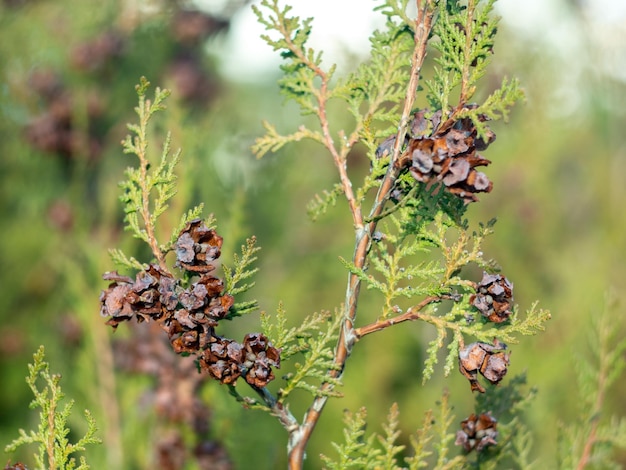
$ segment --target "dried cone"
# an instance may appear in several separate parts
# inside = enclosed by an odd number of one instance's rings
[[[211,377],[225,384],[233,384],[241,375],[241,364],[243,356],[242,349],[242,345],[232,340],[216,337],[215,340],[208,349],[204,351],[199,361],[200,367],[208,372]]]
[[[425,183],[441,182],[447,191],[460,197],[467,203],[477,201],[476,192],[491,192],[492,184],[484,173],[477,171],[476,167],[489,165],[490,161],[477,154],[477,149],[485,149],[495,138],[495,134],[489,130],[489,138],[485,141],[477,138],[477,131],[471,119],[467,118],[462,119],[445,129],[438,128],[441,117],[440,113],[434,115],[429,120],[425,119],[425,111],[420,111],[414,115],[411,130],[419,135],[409,142],[407,153],[411,160],[410,171],[412,175],[417,181]],[[432,130],[429,136],[423,136],[428,130]],[[485,116],[480,120],[487,120]]]
[[[215,268],[211,263],[220,257],[223,239],[217,234],[215,230],[208,228],[201,219],[194,219],[182,230],[176,243],[175,248],[177,260],[177,264],[187,271],[205,273],[211,271]]]
[[[185,289],[181,285],[181,281],[157,265],[151,265],[137,274],[135,279],[114,272],[104,274],[104,279],[112,282],[107,289],[100,294],[101,314],[109,318],[107,324],[115,328],[122,322],[134,318],[139,322],[153,320],[165,331],[175,352],[181,354],[195,354],[198,358],[199,367],[215,379],[226,384],[233,384],[242,374],[250,385],[261,388],[274,378],[272,367],[280,367],[280,351],[274,347],[264,335],[257,333],[248,334],[241,343],[215,335],[215,329],[219,320],[224,319],[234,304],[234,297],[224,293],[224,281],[208,273],[215,269],[211,263],[219,257],[222,239],[213,229],[209,229],[199,218],[192,221],[182,230],[175,247],[178,264],[194,275],[195,281]]]
[[[4,468],[4,470],[28,470],[26,466],[23,464],[19,462],[14,463],[16,464],[12,464],[11,465],[10,460]]]
[[[492,322],[499,323],[506,321],[512,313],[510,309],[513,301],[513,284],[505,277],[498,274],[489,274],[485,272],[481,281],[476,286],[476,293],[469,298],[471,304],[480,311],[482,315]]]
[[[492,183],[484,173],[480,172],[476,168],[489,165],[489,161],[476,152],[484,150],[495,140],[495,133],[487,129],[485,138],[479,138],[476,127],[470,118],[463,118],[456,121],[446,121],[442,123],[442,110],[434,112],[427,118],[429,111],[425,109],[414,113],[403,147],[407,147],[396,164],[401,168],[407,168],[413,177],[419,182],[430,184],[440,183],[449,192],[469,203],[478,200],[476,193],[492,191]],[[383,158],[390,154],[394,146],[396,137],[390,135],[378,148],[376,152],[377,158]],[[483,122],[488,120],[487,116],[479,115],[478,120]],[[464,109],[475,109],[476,105],[467,105]]]
[[[471,391],[477,391],[484,393],[485,389],[478,381],[478,373],[484,376],[490,383],[495,384],[499,383],[506,374],[508,369],[509,361],[509,353],[506,353],[507,345],[495,339],[493,345],[487,343],[479,342],[472,343],[459,351],[459,371],[470,381]]]
[[[259,388],[266,386],[274,377],[271,367],[280,367],[280,351],[272,346],[268,339],[263,334],[256,333],[246,335],[244,339],[244,361],[243,365],[246,370],[245,379],[249,384]]]
[[[471,414],[468,418],[461,422],[461,430],[457,432],[455,444],[463,447],[466,452],[474,450],[478,452],[482,451],[486,446],[493,445],[497,445],[497,440],[498,433],[496,429],[497,425],[496,419],[492,417],[490,412],[483,413],[478,416]]]

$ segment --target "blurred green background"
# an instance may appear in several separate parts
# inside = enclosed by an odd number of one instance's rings
[[[123,232],[117,184],[126,166],[134,164],[119,146],[136,103],[134,86],[143,74],[155,85],[173,89],[168,111],[159,119],[158,128],[171,130],[174,148],[183,147],[179,193],[165,222],[164,233],[177,222],[177,214],[202,200],[208,213],[214,213],[224,240],[223,259],[226,263],[248,236],[255,234],[262,249],[256,286],[250,294],[259,299],[262,309],[273,313],[281,300],[294,324],[312,312],[336,307],[343,299],[346,275],[337,258],[352,256],[352,229],[346,206],[341,202],[317,223],[307,218],[306,203],[337,180],[329,157],[317,146],[301,143],[257,161],[248,150],[266,118],[286,133],[295,129],[302,119],[293,104],[285,104],[277,89],[278,68],[255,30],[248,2],[119,1],[1,0],[0,7],[0,443],[2,447],[35,422],[24,378],[34,350],[43,343],[53,372],[62,372],[65,394],[94,413],[107,443],[87,453],[93,468],[110,468],[111,449],[117,441],[124,469],[153,468],[150,395],[151,378],[113,371],[110,354],[112,333],[97,312],[103,272],[113,269],[106,249],[120,246],[139,255],[145,252]],[[626,9],[618,0],[520,2],[500,1],[498,11],[503,17],[490,74],[483,82],[485,95],[506,75],[520,77],[528,100],[514,110],[509,124],[494,124],[498,138],[485,155],[494,162],[487,170],[495,189],[467,211],[473,224],[497,216],[496,231],[484,248],[515,284],[515,300],[524,311],[536,300],[554,315],[545,333],[514,345],[510,375],[526,372],[529,383],[540,390],[527,418],[535,436],[533,455],[552,468],[558,424],[578,417],[575,363],[587,354],[591,320],[606,308],[607,294],[618,300],[611,312],[617,330],[624,332],[624,291],[626,275],[626,223],[622,205],[625,201],[626,147],[623,140],[626,109]],[[434,335],[427,325],[409,324],[366,338],[355,350],[345,373],[344,399],[330,401],[309,448],[310,468],[315,468],[319,452],[332,453],[327,441],[341,438],[341,410],[367,406],[374,431],[394,400],[399,402],[404,432],[411,433],[447,387],[459,421],[473,409],[473,399],[462,376],[443,378],[440,372],[423,388],[420,375],[426,342]],[[286,434],[273,417],[242,409],[217,382],[205,386],[202,394],[212,408],[211,431],[216,443],[224,447],[235,468],[284,468]],[[320,20],[314,43],[335,47],[326,56],[348,70],[368,53],[353,42],[323,41],[336,27]],[[370,10],[370,4],[338,1],[334,6],[319,4],[347,32],[375,25],[377,20],[355,14],[356,8]],[[623,416],[626,381],[620,380],[606,401],[606,415]],[[259,328],[256,314],[228,325],[225,331],[237,338]],[[361,148],[350,157],[354,175],[363,175],[368,165]],[[379,310],[365,293],[361,318],[373,318]],[[291,411],[300,417],[310,400],[304,395]],[[112,429],[112,417],[119,411],[119,424]],[[114,337],[129,336],[122,325]],[[76,430],[84,429],[77,412]],[[29,450],[14,458],[29,459]]]

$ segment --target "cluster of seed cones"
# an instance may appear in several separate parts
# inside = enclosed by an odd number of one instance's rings
[[[403,146],[404,150],[397,164],[403,169],[408,169],[411,175],[419,182],[431,185],[439,183],[450,193],[462,199],[466,203],[478,201],[477,193],[491,191],[493,185],[486,175],[475,168],[492,163],[476,152],[484,150],[495,140],[495,134],[488,128],[484,137],[479,137],[474,121],[469,117],[442,122],[442,114],[440,110],[433,113],[424,108],[414,114]],[[380,145],[376,156],[381,157],[390,152],[395,142],[395,136],[391,136]],[[478,122],[484,122],[488,120],[487,116],[478,114]],[[476,105],[466,105],[467,110],[475,109]]]
[[[507,278],[499,274],[489,274],[485,272],[481,281],[476,286],[476,293],[469,298],[471,304],[480,311],[483,316],[494,323],[501,323],[507,320],[512,313],[510,309],[513,299],[512,293],[513,285]]]
[[[155,321],[167,334],[174,350],[178,353],[197,355],[199,367],[223,383],[234,383],[241,375],[250,384],[257,387],[263,387],[274,378],[272,367],[280,367],[280,353],[264,335],[257,333],[247,334],[242,344],[219,336],[214,332],[219,320],[226,318],[234,302],[234,297],[224,292],[224,282],[210,273],[215,269],[213,263],[220,255],[222,239],[214,230],[207,227],[199,218],[190,222],[180,233],[175,248],[178,266],[190,274],[193,281],[187,286],[163,267],[153,264],[137,274],[135,279],[114,272],[105,274],[103,279],[112,281],[107,290],[103,291],[100,298],[102,315],[110,318],[106,323],[115,328],[120,323],[134,318],[138,321]]]
[[[408,171],[415,180],[429,187],[438,185],[451,194],[460,198],[467,204],[478,200],[477,193],[491,192],[493,185],[486,175],[477,169],[492,163],[477,152],[486,149],[495,139],[495,134],[488,127],[480,138],[474,121],[481,123],[488,120],[487,116],[480,114],[474,116],[474,120],[468,117],[442,121],[443,112],[424,109],[414,113],[401,147],[402,151],[395,165],[402,172]],[[494,338],[493,344],[478,342],[471,343],[459,351],[459,371],[469,380],[472,391],[486,392],[484,388],[477,378],[481,375],[492,384],[498,384],[507,373],[510,355],[505,344]],[[498,323],[506,322],[511,314],[513,286],[504,275],[484,273],[482,280],[475,284],[475,293],[470,296],[469,302],[487,321]],[[497,443],[496,420],[488,412],[477,416],[473,414],[461,423],[461,429],[457,434],[456,444],[461,446],[468,452],[475,450],[479,452],[486,447]],[[396,143],[396,136],[389,136],[376,150],[376,158],[385,158],[391,154]],[[407,188],[397,185],[391,192],[391,200],[399,200],[406,194]],[[466,105],[465,110],[475,110],[477,105]]]
[[[478,381],[478,373],[486,378],[490,383],[495,384],[499,383],[506,374],[508,370],[509,360],[509,353],[506,352],[508,346],[496,339],[493,344],[481,342],[475,342],[463,348],[459,352],[459,367],[460,371],[470,382],[472,391],[478,391],[484,394],[485,390]]]
[[[459,370],[470,382],[471,390],[485,393],[485,388],[477,381],[480,374],[493,385],[498,384],[507,373],[511,354],[507,350],[507,345],[494,338],[493,344],[481,342],[473,342],[459,351]],[[469,301],[489,322],[501,323],[507,320],[511,314],[513,284],[505,277],[499,274],[489,274],[485,272],[480,282],[475,285],[476,293],[471,295]],[[467,453],[475,449],[478,453],[488,446],[497,444],[496,419],[489,413],[484,413],[477,416],[473,414],[461,423],[461,430],[457,432],[456,444],[462,446]]]
[[[496,439],[498,435],[497,429],[497,420],[488,413],[483,413],[478,416],[472,413],[468,418],[461,422],[461,430],[457,432],[455,444],[463,447],[467,453],[475,449],[478,453],[487,446],[497,444]]]

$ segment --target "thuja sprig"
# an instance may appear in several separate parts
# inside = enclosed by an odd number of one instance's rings
[[[122,190],[120,197],[125,215],[125,229],[131,231],[133,235],[148,244],[161,269],[168,270],[164,257],[171,249],[184,226],[201,215],[202,205],[196,206],[183,216],[179,225],[173,232],[168,242],[162,245],[158,243],[156,222],[168,207],[168,202],[176,193],[176,175],[174,171],[181,154],[180,148],[172,156],[170,152],[171,138],[169,132],[162,147],[161,157],[157,166],[152,165],[149,153],[149,125],[155,114],[166,109],[165,101],[170,94],[169,90],[156,88],[154,98],[149,100],[146,95],[151,83],[143,76],[136,87],[139,103],[135,109],[139,122],[135,124],[128,124],[128,129],[132,132],[122,142],[124,153],[135,155],[139,161],[138,167],[128,167],[125,173],[126,179],[119,184]],[[116,249],[111,249],[110,254],[116,264],[133,270],[144,269],[146,265]],[[208,220],[206,225],[211,226],[214,221]]]
[[[120,198],[124,207],[126,228],[132,231],[134,236],[141,239],[149,245],[161,268],[166,268],[163,250],[157,243],[155,228],[157,218],[167,209],[167,202],[175,193],[175,183],[176,177],[173,171],[180,155],[180,150],[170,158],[170,136],[168,135],[164,144],[160,164],[150,173],[150,160],[148,156],[148,124],[155,113],[165,109],[163,102],[169,95],[169,91],[156,88],[154,100],[146,99],[146,93],[150,84],[143,76],[136,88],[139,99],[139,104],[135,109],[139,119],[139,124],[128,124],[128,128],[134,136],[128,135],[122,143],[124,153],[133,154],[140,160],[138,168],[128,167],[126,171],[127,179],[120,184],[123,192]],[[156,191],[156,197],[152,197],[152,191]]]
[[[626,419],[614,417],[607,421],[603,415],[604,404],[610,388],[623,374],[626,364],[624,357],[626,350],[626,340],[616,337],[621,328],[616,328],[616,322],[621,324],[616,302],[607,300],[603,310],[592,317],[592,329],[588,341],[589,345],[587,352],[577,351],[578,356],[574,362],[577,375],[577,387],[580,405],[579,421],[568,425],[560,423],[558,439],[558,469],[576,468],[581,470],[592,464],[598,468],[617,468],[620,466],[613,459],[613,450],[617,448],[626,449]]]
[[[366,426],[367,410],[363,407],[355,413],[346,411],[344,417],[344,422],[346,426],[343,431],[344,437],[344,443],[340,444],[332,443],[332,446],[339,455],[337,460],[333,460],[323,454],[321,457],[328,469],[335,470],[354,468],[355,469],[369,469],[374,468],[375,462],[375,458],[380,454],[380,450],[374,447],[376,440],[376,435],[372,434],[366,438]]]
[[[340,444],[333,443],[333,447],[338,455],[335,459],[323,455],[322,459],[328,469],[346,469],[351,468],[369,470],[379,469],[396,470],[406,468],[413,470],[421,468],[453,469],[460,468],[464,462],[463,456],[450,457],[450,453],[455,449],[451,445],[456,437],[452,429],[455,418],[450,405],[448,392],[444,392],[435,414],[431,409],[425,413],[423,426],[410,436],[411,449],[407,452],[406,446],[397,443],[400,436],[399,425],[400,412],[397,403],[392,404],[386,422],[382,424],[382,433],[373,432],[368,435],[367,428],[367,411],[364,407],[355,413],[346,412],[344,419],[345,427],[343,431],[344,442]],[[401,464],[402,453],[406,453],[403,459],[408,466]]]
[[[288,143],[308,138],[323,144],[337,169],[339,182],[314,201],[312,215],[318,217],[341,196],[345,198],[355,229],[355,245],[352,260],[341,260],[350,273],[333,362],[301,424],[291,430],[289,466],[301,469],[304,449],[328,398],[338,383],[354,344],[365,336],[405,322],[418,320],[436,327],[436,337],[427,347],[424,377],[432,375],[441,348],[448,347],[444,368],[446,376],[458,361],[473,390],[486,391],[478,380],[479,374],[495,385],[505,376],[510,358],[505,342],[516,342],[519,335],[539,332],[550,314],[533,306],[523,319],[513,304],[513,284],[498,272],[495,262],[483,257],[481,242],[492,230],[492,222],[473,232],[463,217],[470,203],[478,202],[478,193],[489,193],[494,185],[478,168],[492,163],[480,154],[496,139],[486,122],[507,116],[511,107],[522,95],[516,80],[507,80],[482,103],[471,103],[493,51],[497,20],[492,14],[493,0],[480,7],[477,3],[417,1],[417,16],[413,19],[406,14],[407,0],[385,0],[378,8],[388,19],[384,29],[371,35],[371,59],[347,77],[334,79],[335,66],[324,67],[320,54],[306,45],[311,32],[311,20],[290,16],[290,7],[280,7],[277,0],[265,0],[254,11],[270,33],[263,38],[282,55],[284,76],[278,83],[286,97],[299,104],[303,114],[318,117],[313,127],[300,126],[293,133],[282,136],[274,126],[265,122],[267,132],[252,148],[259,157]],[[376,322],[356,326],[359,293],[363,284],[383,294],[381,313]],[[372,169],[361,184],[352,181],[347,170],[347,154],[359,142],[366,146]],[[425,84],[431,109],[414,109],[429,42],[437,52],[434,77]],[[354,118],[354,126],[335,130],[327,109],[330,99],[341,101]],[[471,265],[485,269],[481,281],[464,278],[464,268]],[[453,306],[438,309],[444,299]]]
[[[485,413],[489,413],[490,419],[497,417],[491,437],[497,444],[488,443],[485,439],[481,444],[481,438],[471,437],[467,434],[468,429],[464,428],[457,432],[457,444],[462,446],[466,452],[470,452],[480,446],[484,449],[489,448],[486,452],[476,452],[474,456],[476,466],[484,466],[488,468],[497,468],[502,467],[502,463],[516,462],[518,468],[531,468],[532,462],[530,457],[533,444],[533,438],[524,421],[524,415],[533,402],[537,394],[537,389],[533,387],[528,388],[525,373],[512,378],[504,385],[495,389],[490,393],[477,396],[473,415],[478,417]]]
[[[491,120],[508,117],[509,109],[524,96],[516,79],[503,79],[501,86],[488,97],[483,103],[471,108],[467,107],[476,92],[479,80],[484,76],[493,54],[494,41],[497,30],[497,19],[493,14],[493,6],[496,0],[489,0],[482,8],[478,7],[479,0],[469,0],[466,7],[454,1],[446,2],[446,7],[441,9],[432,33],[439,39],[432,44],[439,53],[435,60],[438,65],[434,69],[434,79],[426,80],[427,98],[432,108],[444,110],[444,115],[450,122],[465,117],[470,118],[476,127],[479,138],[487,138],[487,128],[481,116],[487,116]],[[453,93],[457,88],[459,92],[458,102],[454,105],[451,101]]]
[[[104,279],[110,281],[109,287],[100,295],[101,315],[108,317],[107,324],[116,329],[120,323],[131,320],[155,322],[166,334],[175,353],[195,358],[200,372],[231,387],[242,377],[264,401],[260,406],[282,414],[283,420],[292,420],[291,416],[284,410],[279,410],[276,400],[265,387],[274,377],[273,368],[280,368],[280,352],[262,333],[247,333],[241,342],[218,335],[219,321],[228,320],[256,310],[258,303],[254,300],[236,302],[235,297],[249,290],[255,284],[250,280],[257,270],[253,265],[259,248],[254,237],[249,238],[241,251],[241,255],[234,255],[232,267],[222,264],[225,280],[215,276],[215,261],[220,257],[223,240],[216,230],[214,217],[200,220],[201,206],[195,207],[182,215],[180,223],[166,243],[162,244],[157,239],[158,219],[168,207],[168,202],[176,193],[176,177],[174,170],[181,152],[170,153],[170,138],[168,133],[158,165],[152,165],[148,150],[151,140],[149,123],[156,113],[165,109],[165,101],[170,92],[156,88],[153,100],[146,97],[149,83],[144,78],[136,88],[139,102],[136,112],[140,122],[127,126],[132,133],[123,142],[124,153],[134,154],[140,160],[137,167],[127,169],[125,181],[121,184],[126,226],[135,236],[148,244],[156,261],[148,264],[127,256],[118,250],[112,253],[114,260],[135,271],[134,278],[114,272],[105,273]],[[235,395],[251,406],[254,401]],[[166,257],[171,253],[176,261],[168,263]]]
[[[455,419],[449,400],[449,393],[444,391],[435,411],[429,409],[424,416],[422,427],[410,436],[412,455],[405,458],[410,470],[416,470],[420,468],[441,468],[449,469],[460,468],[464,462],[461,456],[449,457],[451,449],[450,445],[454,439],[454,434],[451,428]]]
[[[29,407],[34,408],[40,408],[38,429],[27,432],[23,428],[19,430],[20,437],[5,447],[5,452],[13,452],[22,445],[33,444],[38,445],[38,452],[34,454],[35,466],[39,469],[62,470],[85,470],[89,468],[84,456],[80,456],[78,467],[76,460],[72,455],[84,451],[86,445],[102,443],[100,439],[96,437],[97,427],[94,419],[89,411],[85,409],[85,417],[87,424],[87,429],[84,436],[74,443],[70,442],[68,438],[70,430],[67,426],[67,422],[70,416],[75,401],[71,400],[62,406],[65,397],[60,385],[61,376],[57,374],[50,374],[49,365],[45,360],[45,352],[42,345],[33,356],[33,363],[28,365],[29,374],[26,381],[35,397]],[[43,380],[43,388],[38,384]]]
[[[248,291],[254,286],[254,282],[243,282],[250,279],[258,272],[258,268],[252,268],[251,266],[257,259],[256,254],[260,251],[260,247],[256,246],[256,237],[252,237],[246,240],[246,245],[241,246],[241,256],[233,253],[233,269],[224,265],[225,288],[225,292],[234,297],[239,294]],[[227,317],[230,318],[252,312],[258,308],[258,303],[255,299],[250,301],[237,302],[232,306]]]
[[[283,361],[289,360],[293,361],[294,371],[282,376],[284,383],[278,391],[276,399],[279,404],[285,403],[289,395],[296,389],[305,390],[315,397],[322,396],[342,396],[335,388],[340,385],[340,380],[328,376],[328,371],[337,367],[334,363],[334,352],[333,347],[336,342],[338,334],[338,327],[342,319],[336,311],[334,315],[327,311],[311,314],[294,327],[288,327],[288,317],[281,304],[274,315],[262,313],[262,331],[281,351],[281,357]],[[319,384],[328,382],[334,386],[330,388],[322,388]]]
[[[332,317],[326,314],[319,315],[315,314],[305,320],[304,324],[308,326],[305,333],[301,334],[296,340],[297,348],[302,354],[303,360],[295,362],[295,372],[284,377],[286,384],[278,391],[278,400],[283,403],[290,393],[296,389],[305,389],[315,397],[342,396],[336,389],[340,384],[340,380],[328,374],[328,370],[334,370],[338,367],[334,362],[334,352],[333,347],[337,340],[338,334],[338,327],[342,318],[337,313]],[[329,387],[321,387],[320,384],[329,384]],[[326,320],[323,324],[318,323],[320,319]]]
[[[367,81],[355,75],[352,80],[340,81],[336,88],[331,88],[331,78],[335,67],[324,70],[321,65],[321,56],[305,46],[310,30],[310,21],[288,16],[289,8],[281,9],[276,1],[265,0],[261,5],[267,13],[266,17],[260,8],[255,10],[260,21],[269,30],[279,34],[277,40],[267,35],[266,40],[275,50],[280,50],[287,63],[282,66],[286,76],[280,81],[281,88],[288,98],[295,100],[301,106],[303,113],[316,115],[321,129],[309,131],[308,136],[324,145],[330,154],[338,172],[343,194],[348,204],[356,232],[355,253],[352,260],[356,269],[361,269],[365,264],[376,222],[367,222],[360,201],[355,195],[352,182],[348,176],[346,162],[348,153],[363,135],[374,136],[368,126],[378,111],[391,102],[394,108],[402,111],[398,135],[405,135],[407,128],[434,14],[434,3],[426,2],[418,8],[418,18],[414,21],[415,29],[407,31],[390,24],[396,31],[386,36],[387,46],[393,43],[397,51],[401,50],[398,40],[410,45],[409,54],[395,53],[391,55],[400,58],[391,68],[380,67],[375,80]],[[349,281],[333,368],[329,369],[328,380],[322,383],[321,391],[307,412],[303,423],[292,434],[290,450],[290,464],[292,468],[300,468],[305,448],[331,390],[340,376],[355,339],[353,325],[356,315],[358,294],[361,282],[356,274],[352,274]],[[343,97],[357,119],[354,129],[350,132],[341,129],[337,134],[337,144],[330,128],[327,109],[328,99]],[[381,214],[399,171],[393,164],[399,157],[402,145],[399,137],[389,159],[388,169],[378,191],[374,205],[367,216],[367,220],[374,220]],[[283,143],[300,139],[294,138],[282,138],[274,131],[258,140],[253,149],[260,156],[270,148],[278,148]],[[402,105],[390,99],[387,92],[404,96]],[[408,83],[402,80],[402,70],[409,76]],[[302,138],[306,135],[301,126],[297,132]],[[365,113],[359,112],[359,99],[365,109]],[[382,40],[377,43],[383,48]],[[373,149],[372,138],[369,145]]]

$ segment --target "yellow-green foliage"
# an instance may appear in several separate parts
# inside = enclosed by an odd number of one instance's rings
[[[81,455],[78,466],[75,458],[72,454],[85,451],[87,445],[101,443],[100,438],[96,437],[97,427],[94,419],[89,411],[85,409],[85,417],[87,424],[85,435],[72,444],[69,440],[70,431],[68,424],[74,401],[63,403],[65,396],[60,387],[61,375],[49,373],[49,365],[45,360],[44,349],[42,345],[33,356],[33,363],[28,365],[29,373],[26,381],[35,397],[31,403],[30,408],[40,408],[38,429],[28,432],[20,428],[20,437],[16,439],[5,447],[5,452],[15,452],[17,448],[23,445],[36,444],[38,451],[33,455],[35,467],[39,469],[62,470],[85,470],[89,469],[85,456]],[[43,388],[38,384],[43,380]]]

